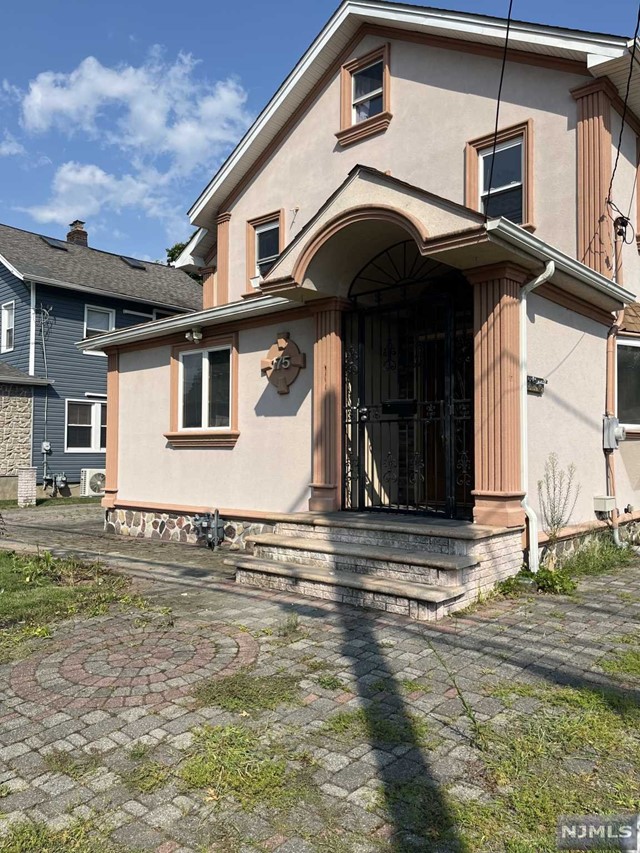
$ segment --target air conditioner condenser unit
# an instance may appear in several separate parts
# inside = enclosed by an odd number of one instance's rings
[[[81,469],[80,493],[82,497],[91,497],[104,495],[106,477],[104,469]]]

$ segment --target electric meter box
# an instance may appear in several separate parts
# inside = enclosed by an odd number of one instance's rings
[[[616,500],[614,496],[604,495],[594,496],[594,512],[608,513],[614,511]]]

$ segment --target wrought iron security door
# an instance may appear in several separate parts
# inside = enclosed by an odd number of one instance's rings
[[[451,518],[471,517],[473,478],[473,367],[472,300],[470,286],[458,272],[420,256],[413,241],[397,244],[374,258],[355,278],[348,293],[356,310],[345,316],[344,411],[345,458],[344,473],[344,505],[346,509],[409,511],[436,514]]]

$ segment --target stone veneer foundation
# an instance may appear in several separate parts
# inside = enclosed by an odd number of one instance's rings
[[[177,542],[206,547],[206,540],[198,536],[193,525],[193,516],[149,511],[113,508],[106,511],[105,528],[106,532],[135,537]],[[272,532],[273,525],[258,523],[222,517],[225,527],[225,545],[235,550],[244,548],[244,538],[251,534]]]
[[[31,466],[32,404],[32,387],[10,384],[0,384],[0,477],[17,477],[19,468],[25,468]]]

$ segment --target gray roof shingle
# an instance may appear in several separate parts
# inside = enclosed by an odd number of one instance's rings
[[[0,360],[0,384],[35,385],[41,385],[50,384],[48,380],[31,376],[15,367]]]
[[[145,270],[133,268],[118,255],[96,249],[62,241],[66,250],[54,248],[45,242],[41,235],[0,224],[0,254],[26,279],[56,281],[80,290],[95,291],[162,306],[199,311],[202,307],[202,286],[181,270],[161,264],[144,261]]]

